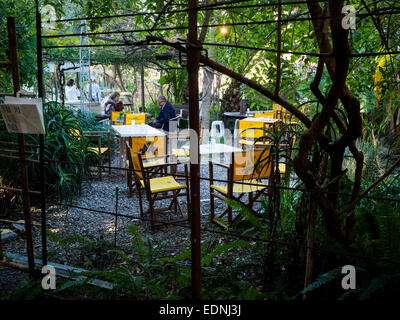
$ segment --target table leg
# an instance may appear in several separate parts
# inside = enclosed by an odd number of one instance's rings
[[[123,160],[124,156],[124,145],[125,139],[121,137],[120,138],[120,167],[122,167]]]

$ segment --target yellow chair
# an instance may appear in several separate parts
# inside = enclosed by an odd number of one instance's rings
[[[106,131],[82,131],[82,135],[78,129],[72,129],[71,134],[81,140],[82,140],[82,137],[93,138],[97,138],[97,147],[87,147],[87,150],[96,153],[100,156],[100,165],[98,168],[98,176],[100,180],[102,180],[103,162],[103,157],[106,153],[108,156],[108,166],[109,174],[111,174],[111,155],[110,134],[110,130]],[[103,148],[101,141],[102,135],[107,135],[107,146]]]
[[[177,182],[172,175],[168,175],[152,178],[153,173],[164,169],[176,167],[177,163],[170,162],[154,166],[145,167],[141,154],[129,149],[128,156],[130,164],[130,169],[133,173],[136,187],[139,197],[139,206],[141,219],[143,219],[145,214],[150,213],[151,224],[152,230],[157,225],[167,224],[184,221],[190,219],[190,200],[189,193],[188,168],[187,163],[184,164],[185,172],[185,184],[182,185]],[[173,210],[176,213],[180,212],[180,218],[161,221],[157,219],[156,214]],[[185,216],[177,197],[186,196],[188,214]],[[172,199],[168,207],[158,208],[154,208],[154,202],[162,200],[166,200],[167,199]],[[143,210],[142,196],[141,192],[143,187],[149,204],[149,209],[146,211]],[[185,193],[181,193],[184,189]]]
[[[278,111],[287,112],[287,110],[285,108],[278,104],[273,104],[273,108],[272,106],[273,111]]]
[[[292,159],[295,141],[296,141],[296,135],[292,135],[292,136],[290,139],[290,143],[289,145],[285,145],[286,149],[286,157],[285,162],[282,163],[281,161],[279,164],[279,170],[281,175],[285,175],[287,171],[287,168],[289,159]]]
[[[124,112],[120,111],[112,111],[111,114],[111,124],[114,125],[123,125],[124,121]]]
[[[169,156],[164,155],[162,156],[147,157],[144,162],[143,160],[143,165],[145,168],[154,167],[162,165],[166,163],[166,158]],[[128,169],[129,167],[132,171],[133,169],[133,164],[131,160],[132,158],[130,154],[131,152],[135,152],[130,147],[128,142],[126,142],[127,158],[126,162],[127,166]],[[133,194],[133,186],[132,173],[128,172],[127,177],[128,195],[130,198]],[[155,172],[154,172],[153,176],[157,174],[163,170],[159,170]],[[163,173],[166,173],[165,169]]]
[[[276,113],[276,118],[279,118],[283,123],[292,124],[296,124],[297,122],[297,120],[293,118],[292,114],[289,112],[283,107],[278,104],[273,104],[273,109],[277,114]]]
[[[169,132],[169,151],[171,155],[173,155],[178,158],[187,157],[191,156],[190,155],[190,151],[189,149],[179,148],[177,145],[177,148],[172,148],[175,146],[171,144],[171,140],[175,139],[178,141],[186,141],[190,144],[190,138],[189,131],[188,129],[184,129],[178,132]],[[204,129],[202,125],[200,125],[200,131],[199,144],[202,144],[203,133]]]
[[[254,116],[256,118],[266,118],[277,119],[277,111],[264,111],[266,112],[259,113],[255,113]]]
[[[268,132],[265,130],[275,131],[277,123],[271,123],[260,120],[256,122],[254,118],[246,118],[241,120],[238,120],[236,125],[237,135],[238,147],[251,146],[255,144],[261,146],[264,146],[269,144],[267,139],[260,139],[255,143],[255,140],[268,135]]]
[[[182,144],[186,144],[190,142],[189,130],[185,129],[178,132],[169,132],[168,136],[169,142],[169,154],[173,155],[178,158],[186,158],[190,156],[190,151],[189,149],[185,149],[178,145]],[[175,142],[177,143],[172,143]]]
[[[157,136],[155,137],[132,137],[130,140],[130,145],[134,152],[140,152],[143,159],[151,157],[160,156],[164,156],[167,154],[166,145],[166,136]]]
[[[211,221],[225,228],[230,227],[235,220],[239,218],[239,213],[233,220],[232,215],[232,207],[230,206],[223,212],[217,216],[215,213],[215,207],[214,200],[217,198],[224,201],[229,200],[234,200],[244,205],[254,212],[252,208],[254,204],[267,187],[261,180],[269,178],[271,173],[272,161],[269,156],[269,148],[262,149],[254,148],[250,151],[240,152],[236,152],[232,154],[231,164],[229,165],[211,161],[209,162],[210,182],[210,215]],[[219,166],[227,169],[227,184],[219,185],[214,183],[214,166]],[[249,195],[247,204],[240,200],[245,194]],[[238,197],[233,195],[238,193]]]
[[[294,125],[298,123],[297,119],[289,112],[283,111],[279,112],[278,111],[278,116],[282,123],[287,124]]]
[[[146,114],[144,113],[135,114],[131,113],[127,113],[126,115],[125,113],[124,124],[127,125],[131,125],[133,119],[135,122],[135,124],[144,124],[146,121]]]

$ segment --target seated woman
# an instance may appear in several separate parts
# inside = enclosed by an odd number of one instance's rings
[[[111,117],[111,113],[114,111],[122,111],[124,108],[123,104],[120,100],[120,96],[119,92],[113,92],[109,97],[105,103],[104,106],[104,112],[110,119]]]

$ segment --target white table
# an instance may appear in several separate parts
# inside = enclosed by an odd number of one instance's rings
[[[221,153],[224,156],[226,163],[230,163],[230,157],[233,152],[241,152],[244,150],[243,149],[231,146],[231,145],[224,144],[220,144],[216,143],[217,144],[203,144],[199,145],[200,156],[207,156],[213,155],[213,160],[218,161],[220,161],[220,157]],[[190,149],[190,145],[186,145],[181,147],[184,149]],[[206,157],[207,162],[209,158],[210,157]],[[200,157],[200,159],[204,159],[204,157]],[[217,156],[218,155],[217,159],[214,158],[215,157]]]
[[[132,137],[154,137],[163,136],[167,135],[163,132],[146,124],[141,124],[139,125],[115,125],[111,126],[114,131],[116,131],[117,135],[123,138]]]
[[[131,138],[156,137],[163,137],[167,135],[162,131],[152,127],[146,124],[141,124],[139,125],[115,125],[111,126],[112,128],[117,134],[120,138],[120,167],[124,163],[126,163],[126,154],[125,141],[127,141]]]
[[[244,151],[240,148],[239,148],[224,144],[201,144],[199,147],[200,155],[215,154],[238,152]],[[185,149],[190,149],[190,145],[186,145],[181,148]]]

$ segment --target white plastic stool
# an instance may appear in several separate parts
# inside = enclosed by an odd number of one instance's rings
[[[212,144],[213,143],[215,143],[218,141],[219,144],[222,138],[224,137],[224,125],[223,121],[213,121],[212,123],[210,135]],[[217,129],[218,127],[218,131]]]

